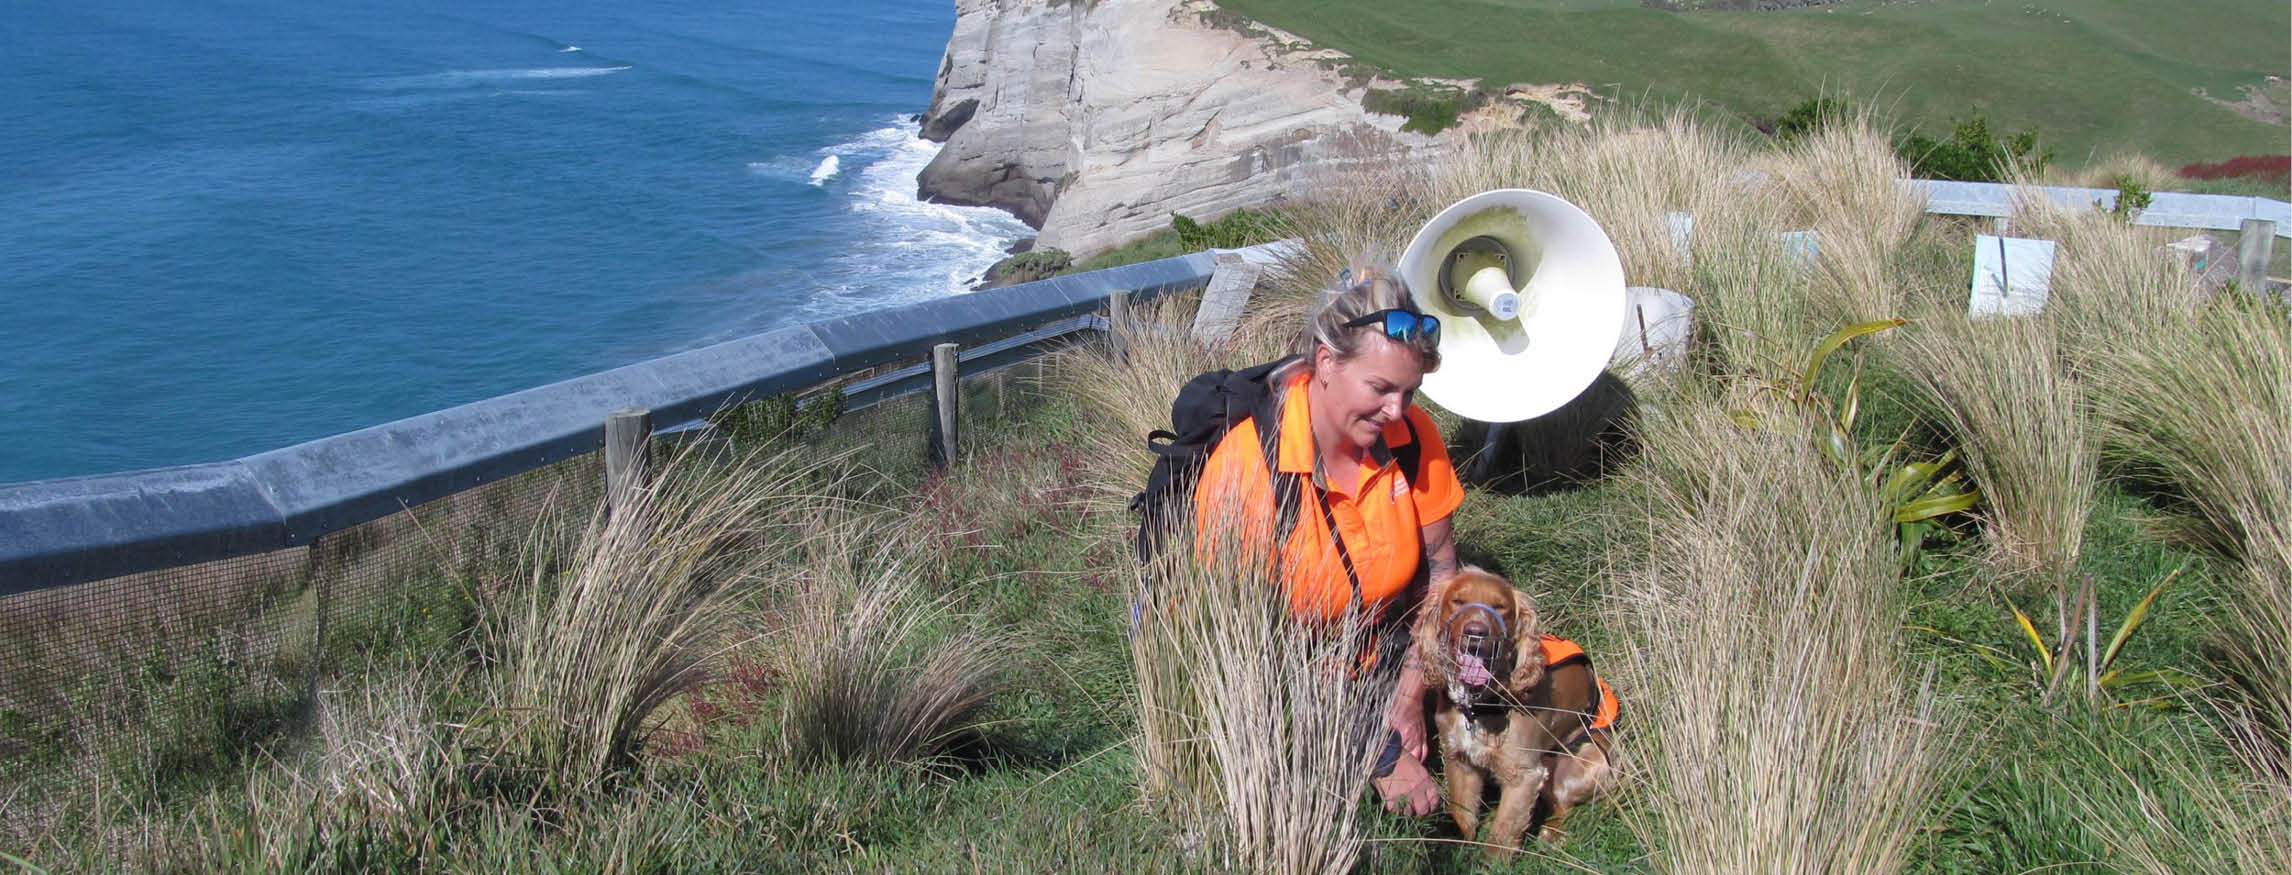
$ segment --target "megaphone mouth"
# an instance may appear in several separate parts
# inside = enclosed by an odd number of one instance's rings
[[[1527,269],[1523,266],[1527,253],[1516,253],[1504,241],[1492,236],[1480,235],[1463,240],[1450,250],[1443,265],[1436,273],[1439,289],[1451,308],[1465,314],[1488,317],[1503,321],[1517,319],[1520,308],[1520,292]]]
[[[1590,216],[1557,196],[1525,189],[1499,189],[1472,195],[1441,210],[1414,235],[1396,266],[1424,310],[1443,319],[1441,371],[1424,375],[1422,395],[1461,416],[1488,422],[1521,421],[1556,409],[1588,386],[1608,362],[1623,322],[1625,297],[1622,266],[1609,239]]]

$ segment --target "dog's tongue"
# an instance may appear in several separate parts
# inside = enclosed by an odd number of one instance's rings
[[[1468,653],[1457,653],[1458,664],[1458,681],[1470,686],[1478,686],[1486,684],[1492,680],[1492,674],[1481,657]]]

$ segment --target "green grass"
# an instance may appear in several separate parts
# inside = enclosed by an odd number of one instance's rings
[[[1080,501],[1084,423],[1064,399],[1033,397],[976,440],[957,476],[926,480],[912,500],[919,519],[948,534],[938,585],[971,595],[987,620],[1020,644],[1020,668],[987,709],[983,729],[956,759],[932,766],[775,763],[755,757],[778,733],[773,692],[742,706],[737,674],[718,687],[722,711],[689,744],[656,745],[629,782],[546,818],[501,799],[472,798],[432,832],[441,845],[431,862],[455,870],[535,871],[1062,870],[1189,871],[1176,837],[1140,807],[1124,640],[1129,594],[1116,567],[1127,547],[1106,537],[1124,523],[1096,516]],[[2059,789],[2066,780],[2099,781],[2111,768],[2080,741],[2055,731],[2059,710],[2036,705],[2023,676],[1966,656],[1965,647],[1913,634],[1914,652],[1940,659],[1940,691],[1990,716],[1968,742],[1961,782],[1924,821],[1914,872],[1989,872],[2105,857]],[[1474,555],[1531,584],[1553,628],[1605,654],[1622,645],[1607,623],[1599,566],[1646,536],[1629,484],[1612,482],[1524,497],[1474,493],[1461,514],[1459,533]],[[134,807],[160,826],[155,853],[201,849],[199,866],[258,869],[277,856],[280,824],[247,808],[240,787],[250,778],[294,767],[296,745],[271,742],[272,755],[212,754],[158,765],[178,775]],[[2107,616],[2118,616],[2156,576],[2188,564],[2197,583],[2170,593],[2125,658],[2134,667],[2200,664],[2213,591],[2196,554],[2156,540],[2138,521],[2155,512],[2138,498],[2112,491],[2087,534]],[[1910,621],[1979,644],[2012,649],[2017,631],[1979,582],[1982,566],[1973,539],[1935,543],[1914,577],[1919,595]],[[1493,872],[1643,872],[1645,847],[1608,800],[1576,813],[1566,839]],[[1483,863],[1440,819],[1413,821],[1370,815],[1369,871],[1472,871]],[[52,844],[21,847],[30,860],[58,871],[139,865],[103,856],[97,836],[65,825]],[[2201,725],[2194,713],[2178,711],[2103,719],[2088,730],[2131,746]],[[452,639],[465,622],[448,597],[432,612],[398,611],[399,633],[371,641],[432,642]],[[314,839],[287,859],[398,868],[407,860]],[[380,672],[332,677],[329,687],[398,682]],[[465,691],[435,691],[442,708],[468,707]],[[212,743],[218,736],[200,728],[181,743]],[[1644,704],[1624,689],[1626,722]]]
[[[2011,132],[2035,127],[2060,164],[2073,169],[2118,151],[2139,151],[2172,165],[2285,150],[2286,128],[2253,121],[2190,94],[2196,87],[2216,98],[2240,100],[2236,87],[2292,72],[2292,52],[2284,38],[2292,23],[2285,5],[2264,0],[2203,0],[2164,8],[2137,0],[2059,0],[2042,4],[1981,0],[1857,1],[1779,12],[1662,12],[1621,0],[1425,0],[1352,5],[1343,16],[1312,0],[1231,0],[1222,6],[1405,76],[1478,77],[1488,84],[1581,82],[1612,100],[1713,101],[1747,122],[1770,119],[1817,93],[1846,94],[1880,105],[1898,125],[1945,137],[1951,120],[1981,112],[1996,130]]]

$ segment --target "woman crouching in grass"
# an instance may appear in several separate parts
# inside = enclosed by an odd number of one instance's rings
[[[1195,493],[1197,533],[1238,532],[1270,540],[1285,526],[1288,534],[1276,545],[1278,574],[1290,617],[1300,622],[1335,628],[1355,605],[1374,636],[1368,658],[1407,659],[1409,621],[1429,590],[1458,571],[1450,518],[1464,494],[1432,418],[1411,402],[1424,375],[1438,367],[1439,320],[1419,311],[1402,281],[1385,271],[1361,267],[1342,273],[1336,286],[1323,292],[1300,337],[1300,357],[1267,377],[1274,396],[1265,413],[1235,425],[1210,453]],[[1405,661],[1384,718],[1390,733],[1373,782],[1388,810],[1422,816],[1435,810],[1439,795],[1425,765],[1428,748],[1422,667]]]

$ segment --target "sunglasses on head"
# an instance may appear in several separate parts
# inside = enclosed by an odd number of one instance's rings
[[[1407,343],[1421,336],[1425,342],[1437,345],[1440,337],[1440,322],[1437,317],[1401,308],[1389,308],[1370,313],[1344,323],[1344,327],[1352,328],[1370,325],[1379,325],[1386,336],[1396,342]]]

